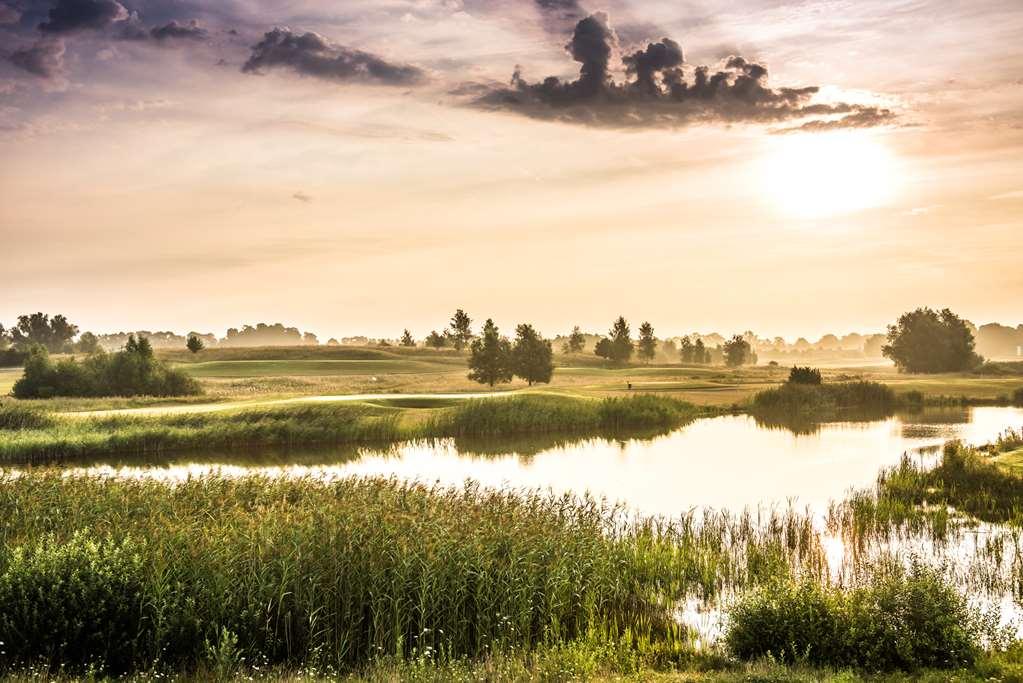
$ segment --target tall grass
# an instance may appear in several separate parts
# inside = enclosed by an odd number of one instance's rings
[[[798,417],[829,417],[845,410],[872,411],[881,414],[892,411],[898,403],[894,392],[884,384],[868,381],[816,384],[789,383],[757,393],[752,400],[752,410],[756,415]]]
[[[595,400],[564,397],[528,396],[466,401],[451,407],[432,410],[426,420],[405,419],[415,411],[363,403],[308,404],[232,411],[197,412],[151,416],[125,415],[83,418],[53,414],[46,423],[24,418],[17,429],[0,430],[0,463],[44,463],[107,455],[148,455],[201,448],[225,451],[238,448],[375,443],[412,438],[594,433],[637,428],[665,428],[679,425],[697,415],[696,407],[670,398],[642,395],[628,398]],[[11,408],[9,420],[13,423],[20,408]]]

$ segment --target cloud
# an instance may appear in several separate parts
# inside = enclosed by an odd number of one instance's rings
[[[376,55],[336,44],[313,32],[298,34],[287,28],[275,28],[265,34],[263,39],[253,47],[251,55],[242,67],[242,71],[248,73],[258,73],[266,69],[285,68],[301,74],[329,80],[365,82],[393,85],[407,85],[423,80],[424,72],[415,66],[390,62]]]
[[[614,81],[610,64],[618,41],[605,13],[595,13],[579,21],[565,50],[581,65],[578,79],[566,82],[552,75],[537,83],[527,82],[516,68],[510,87],[489,88],[469,101],[472,105],[489,110],[514,112],[528,117],[594,126],[647,128],[683,126],[703,122],[737,122],[772,123],[818,117],[805,123],[805,130],[877,126],[891,122],[896,116],[890,110],[847,103],[816,104],[811,101],[820,89],[816,86],[796,88],[774,88],[767,86],[768,70],[764,65],[731,55],[716,68],[686,65],[682,45],[668,37],[622,57],[628,75],[623,83]],[[461,87],[459,92],[470,93],[473,88]]]
[[[0,3],[0,25],[15,24],[21,19],[21,12],[14,8],[6,4]]]
[[[1023,190],[1016,190],[1007,192],[989,197],[989,200],[999,201],[1000,200],[1010,200],[1023,199]]]
[[[292,196],[292,198],[299,201],[305,203],[310,203],[313,199],[311,196],[301,191],[296,191]]]
[[[587,12],[577,0],[534,0],[535,6],[541,11],[546,29],[552,32],[561,33],[587,16]]]
[[[47,79],[56,79],[64,76],[64,63],[65,45],[63,40],[59,38],[42,38],[30,47],[15,51],[9,57],[9,61],[14,65],[36,76]]]
[[[187,24],[181,24],[173,20],[162,26],[152,28],[149,34],[152,38],[159,41],[171,39],[205,40],[209,35],[207,31],[203,28],[194,20]]]
[[[58,0],[57,4],[48,12],[48,20],[39,24],[38,29],[45,33],[65,33],[85,29],[102,29],[115,22],[127,19],[129,15],[125,7],[115,0]]]

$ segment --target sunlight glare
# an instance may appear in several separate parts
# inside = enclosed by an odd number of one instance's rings
[[[860,131],[837,132],[780,136],[773,139],[762,163],[761,176],[768,197],[786,215],[799,218],[813,218],[853,212],[882,206],[892,200],[897,193],[898,177],[896,159],[889,149],[871,133]]]

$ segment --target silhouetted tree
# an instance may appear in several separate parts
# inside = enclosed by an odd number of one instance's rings
[[[657,350],[657,342],[652,324],[648,322],[643,322],[639,329],[638,352],[637,356],[645,362],[649,362],[655,358]]]
[[[78,327],[70,323],[64,315],[57,314],[51,319],[49,315],[38,312],[33,314],[19,316],[16,326],[10,331],[13,344],[20,349],[27,350],[35,344],[42,345],[51,353],[60,353],[70,350],[71,341],[78,332]]]
[[[409,330],[405,328],[400,343],[402,347],[415,347],[415,341],[412,336]]]
[[[679,350],[679,356],[681,363],[686,364],[695,363],[695,346],[688,336],[684,336],[681,340]]]
[[[468,378],[482,384],[488,384],[492,389],[496,383],[503,383],[510,382],[513,375],[511,345],[507,339],[501,337],[498,329],[492,320],[488,319],[484,325],[482,336],[473,340],[471,344],[471,354],[468,362],[470,370]]]
[[[609,336],[611,344],[611,354],[610,359],[616,363],[627,363],[630,359],[634,350],[634,346],[631,337],[631,332],[628,324],[622,315],[614,323],[610,331]]]
[[[698,338],[697,339],[694,345],[693,356],[693,362],[699,364],[709,364],[711,361],[710,351],[706,348],[702,339]]]
[[[900,372],[929,373],[969,370],[977,366],[984,360],[974,351],[975,339],[967,323],[947,308],[937,312],[929,308],[920,308],[914,311],[903,314],[896,323],[888,328],[888,343],[882,349],[883,355],[893,360]]]
[[[563,351],[566,353],[579,353],[583,351],[585,347],[585,337],[581,331],[579,326],[575,326],[563,346]]]
[[[752,348],[749,342],[740,335],[735,335],[723,345],[722,350],[724,357],[725,364],[730,367],[737,367],[749,363],[752,356]]]
[[[186,347],[191,353],[196,354],[205,348],[204,342],[195,335],[190,335],[187,340]]]
[[[790,384],[818,385],[822,384],[822,376],[820,370],[815,368],[795,366],[791,368],[787,382]]]
[[[462,309],[458,309],[455,313],[450,322],[451,336],[455,349],[460,351],[467,347],[473,336],[471,330],[471,319]]]
[[[512,368],[515,375],[527,381],[530,386],[536,383],[549,383],[554,372],[553,355],[551,342],[542,338],[530,324],[520,324],[516,330],[516,338],[512,351]]]
[[[425,343],[427,347],[438,349],[445,347],[447,344],[448,339],[446,335],[432,330],[425,340]]]
[[[596,342],[594,350],[595,355],[604,359],[611,360],[613,356],[613,351],[612,342],[607,337],[602,337]]]

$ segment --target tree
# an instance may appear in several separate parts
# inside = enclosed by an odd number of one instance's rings
[[[937,312],[929,308],[919,308],[900,317],[896,324],[888,327],[887,343],[882,349],[882,354],[893,361],[901,372],[919,373],[953,372],[971,369],[979,365],[983,360],[975,351],[975,340],[968,324],[947,308]]]
[[[611,340],[602,336],[595,345],[594,352],[597,356],[608,360],[612,359],[613,352]]]
[[[186,347],[191,353],[196,354],[205,348],[205,343],[194,334],[189,336],[186,343]]]
[[[711,360],[709,351],[705,346],[703,340],[698,337],[694,345],[693,354],[693,362],[699,364],[709,364]]]
[[[670,361],[677,357],[678,353],[678,349],[674,340],[668,339],[661,344],[661,353]]]
[[[96,352],[99,347],[99,341],[97,336],[91,332],[87,331],[82,333],[76,345],[75,344],[76,350],[82,353],[89,354]]]
[[[791,384],[818,385],[822,384],[822,376],[820,370],[808,366],[804,367],[792,366],[787,382]]]
[[[575,326],[572,331],[567,340],[563,346],[563,351],[566,353],[580,353],[584,350],[586,341],[584,334],[581,331],[579,326]]]
[[[0,323],[0,350],[6,350],[11,344],[13,340],[8,332],[4,326]]]
[[[450,321],[451,335],[455,349],[460,351],[467,347],[472,339],[471,325],[472,321],[469,317],[462,309],[458,309]]]
[[[11,335],[14,345],[21,349],[26,350],[36,344],[43,345],[50,353],[59,353],[69,350],[71,341],[78,332],[78,328],[69,322],[65,316],[58,314],[51,319],[49,315],[38,312],[33,314],[19,316],[17,324],[11,331]]]
[[[425,340],[426,346],[436,349],[442,348],[446,346],[448,340],[446,335],[432,330]]]
[[[406,347],[415,347],[415,341],[412,336],[409,330],[406,328],[404,331],[400,341],[401,346]]]
[[[645,362],[649,362],[655,358],[657,351],[657,341],[654,335],[654,327],[648,322],[643,322],[639,329],[640,336],[638,342],[638,356]]]
[[[630,359],[634,351],[634,347],[629,326],[622,315],[614,323],[609,334],[611,345],[611,353],[610,360],[616,363],[627,363]]]
[[[549,383],[554,372],[553,355],[551,342],[542,338],[530,324],[519,324],[516,330],[516,338],[512,351],[512,369],[515,375],[527,381],[530,386],[537,382],[542,383]]]
[[[482,384],[488,384],[492,389],[496,383],[503,383],[510,382],[513,377],[511,343],[506,339],[501,337],[497,327],[492,320],[488,319],[484,326],[482,336],[473,340],[471,344],[471,353],[468,363],[470,370],[468,378]]]
[[[736,335],[724,344],[722,349],[724,356],[725,364],[729,367],[737,367],[749,363],[752,357],[752,348],[749,342],[740,335]]]
[[[695,356],[695,346],[688,336],[684,336],[681,340],[679,350],[679,356],[681,363],[686,364],[696,363]]]

